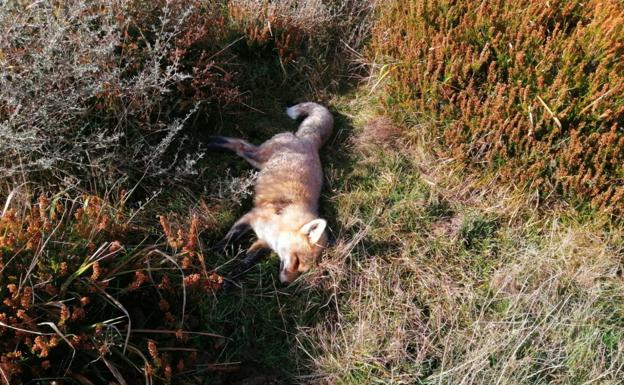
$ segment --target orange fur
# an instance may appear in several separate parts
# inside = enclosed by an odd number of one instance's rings
[[[333,117],[326,108],[318,104],[309,102],[299,104],[288,109],[287,114],[294,119],[305,116],[296,133],[279,133],[259,146],[255,146],[241,139],[229,138],[220,138],[212,145],[234,151],[260,170],[255,187],[254,208],[237,221],[226,237],[227,241],[235,237],[242,227],[249,224],[261,243],[276,252],[280,258],[281,263],[279,279],[285,283],[291,282],[313,265],[326,245],[327,239],[325,231],[326,221],[318,217],[318,202],[321,190],[323,176],[318,151],[331,133],[333,126]]]

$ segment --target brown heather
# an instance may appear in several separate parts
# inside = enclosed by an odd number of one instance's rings
[[[196,300],[220,288],[224,280],[215,273],[206,273],[198,243],[185,238],[184,251],[171,253],[156,239],[147,246],[133,246],[144,242],[150,232],[128,222],[132,212],[121,203],[113,204],[91,195],[74,197],[42,195],[31,204],[28,199],[9,198],[6,211],[0,217],[0,297],[4,299],[0,305],[0,384],[23,384],[37,378],[68,378],[81,383],[83,378],[98,378],[105,383],[112,381],[119,383],[142,381],[171,382],[173,373],[172,365],[192,365],[190,355],[200,346],[210,346],[205,337],[188,340],[189,317],[197,317],[195,309],[181,309],[182,300]],[[194,215],[181,224],[173,224],[184,234],[196,236],[202,225]],[[160,355],[155,346],[162,343],[175,349],[170,353]],[[195,258],[184,269],[180,269],[180,261],[190,255]],[[185,384],[196,383],[192,376],[185,379]]]
[[[545,196],[554,192],[591,203],[591,207],[620,215],[624,210],[624,62],[624,6],[617,0],[484,2],[435,0],[425,1],[392,1],[382,6],[373,37],[373,46],[376,54],[389,64],[385,106],[391,110],[403,111],[409,120],[423,122],[434,121],[439,131],[440,153],[476,168],[486,167],[492,169],[504,180],[527,186]]]
[[[247,43],[251,45],[262,45],[273,44],[281,62],[289,64],[295,61],[297,57],[306,33],[304,26],[294,20],[292,16],[281,14],[280,9],[273,4],[266,2],[251,3],[248,1],[232,1],[229,5],[229,12],[232,24],[239,25],[237,29],[243,32]]]

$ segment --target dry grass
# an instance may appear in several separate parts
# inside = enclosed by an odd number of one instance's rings
[[[401,138],[403,131],[403,129],[386,116],[379,116],[381,117],[376,117],[365,123],[365,124],[361,132],[349,138],[351,143],[357,151],[366,152],[376,152],[379,147],[387,149],[396,145]]]
[[[469,176],[460,162],[436,158],[427,146],[428,136],[412,136],[407,145],[368,144],[364,151],[355,146],[355,163],[349,174],[334,173],[330,164],[330,193],[342,231],[337,245],[325,258],[317,275],[310,277],[310,283],[329,297],[328,308],[333,309],[331,316],[313,328],[300,330],[300,347],[311,354],[313,375],[300,378],[303,383],[342,384],[546,384],[618,384],[624,373],[624,281],[622,277],[622,230],[604,217],[584,218],[565,206],[539,207],[537,197],[497,182],[495,175]],[[357,140],[369,130],[370,112],[352,111]],[[347,111],[352,103],[341,107]]]
[[[355,64],[363,58],[362,53],[369,40],[373,21],[375,2],[358,0],[340,1],[331,0],[327,1],[315,0],[306,1],[284,0],[273,1],[261,0],[234,0],[227,3],[231,22],[235,30],[242,32],[247,46],[251,47],[255,65],[267,59],[261,55],[267,51],[276,52],[278,61],[272,65],[273,56],[269,57],[263,68],[247,75],[246,81],[257,84],[257,73],[269,70],[274,78],[281,82],[279,91],[288,94],[294,89],[299,93],[288,96],[300,100],[303,93],[315,99],[328,99],[334,93],[350,86],[354,76],[364,76],[366,70],[362,64]],[[272,83],[270,93],[277,92],[276,84]]]

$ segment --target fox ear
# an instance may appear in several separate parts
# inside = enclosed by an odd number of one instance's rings
[[[326,220],[319,218],[313,220],[306,224],[301,227],[300,232],[304,234],[308,235],[310,242],[313,244],[317,243],[320,239],[327,225]]]

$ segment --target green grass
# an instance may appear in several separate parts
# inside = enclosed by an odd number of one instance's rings
[[[377,114],[375,104],[361,91],[333,98],[329,104],[338,116],[335,136],[322,151],[326,180],[320,211],[329,218],[336,245],[325,255],[318,268],[292,287],[275,285],[276,259],[273,255],[244,280],[244,290],[218,298],[205,318],[205,325],[219,325],[218,331],[234,338],[221,361],[244,361],[258,372],[274,376],[284,383],[379,384],[496,383],[508,384],[581,383],[592,380],[615,385],[621,373],[622,317],[624,287],[616,274],[622,255],[618,246],[623,232],[598,218],[582,218],[568,208],[534,209],[532,198],[521,191],[492,185],[488,175],[473,178],[451,164],[440,166],[427,149],[425,139],[408,142],[366,143],[367,125]],[[289,122],[277,126],[276,131],[293,128]]]
[[[334,243],[315,270],[287,288],[276,282],[277,258],[273,254],[244,277],[241,290],[210,295],[188,305],[197,318],[188,322],[195,330],[227,336],[205,345],[205,359],[217,365],[194,368],[191,375],[205,383],[224,383],[263,378],[283,384],[452,384],[464,381],[475,384],[580,384],[594,380],[599,383],[617,384],[621,373],[624,320],[624,285],[621,280],[622,230],[602,218],[583,216],[566,207],[535,208],[533,197],[519,190],[492,184],[492,175],[469,175],[451,162],[442,163],[428,150],[426,136],[408,132],[409,142],[390,136],[380,141],[368,128],[378,112],[375,102],[362,89],[327,101],[337,117],[336,132],[322,152],[326,181],[321,202],[321,214],[328,218]],[[207,154],[203,165],[213,182],[200,194],[188,187],[164,192],[144,209],[148,213],[158,209],[183,219],[193,212],[211,217],[212,227],[201,234],[207,265],[225,274],[234,266],[237,248],[222,253],[207,251],[251,205],[251,196],[220,191],[217,183],[247,177],[250,167],[231,154]],[[250,132],[249,139],[257,143],[280,131],[295,129],[296,124],[282,116],[283,100],[266,98],[263,113],[251,112],[228,121],[219,131],[230,136]]]
[[[337,236],[337,244],[328,254],[318,270],[306,279],[311,286],[294,292],[295,298],[282,299],[281,289],[261,303],[281,307],[283,312],[273,323],[257,340],[282,334],[285,350],[271,344],[264,362],[270,368],[273,362],[289,362],[289,369],[284,373],[289,382],[302,375],[305,381],[344,384],[381,383],[454,383],[468,377],[474,383],[553,383],[581,383],[600,376],[607,383],[615,381],[619,372],[604,365],[621,362],[622,356],[613,349],[621,343],[620,335],[599,320],[613,317],[616,307],[596,308],[592,299],[582,297],[587,285],[602,293],[602,280],[612,282],[609,298],[623,290],[608,273],[616,266],[619,253],[596,260],[589,257],[597,250],[607,253],[610,243],[602,239],[600,223],[577,223],[571,213],[531,211],[517,192],[480,193],[478,201],[456,191],[454,184],[466,176],[448,168],[437,173],[434,187],[418,171],[432,166],[415,155],[414,148],[377,149],[366,154],[349,145],[351,138],[359,136],[371,112],[365,98],[356,94],[356,98],[334,99],[334,108],[350,116],[347,130],[340,123],[336,128],[343,141],[329,146],[324,161],[328,181],[322,211],[334,214],[332,229]],[[253,293],[245,292],[241,300],[256,300],[253,313],[269,319],[271,312],[263,308]],[[274,271],[263,264],[261,277],[251,275],[252,282],[264,282]],[[588,323],[585,333],[567,333],[568,325]],[[567,266],[569,256],[584,260],[586,265]],[[566,236],[567,232],[580,232],[583,238]],[[481,190],[478,182],[463,189]],[[329,298],[323,313],[316,308]],[[596,269],[597,281],[590,280],[592,269]],[[292,354],[298,358],[285,361],[282,357]],[[589,240],[591,251],[582,246]],[[517,207],[525,207],[519,212],[512,211]],[[471,371],[481,371],[472,377]]]

